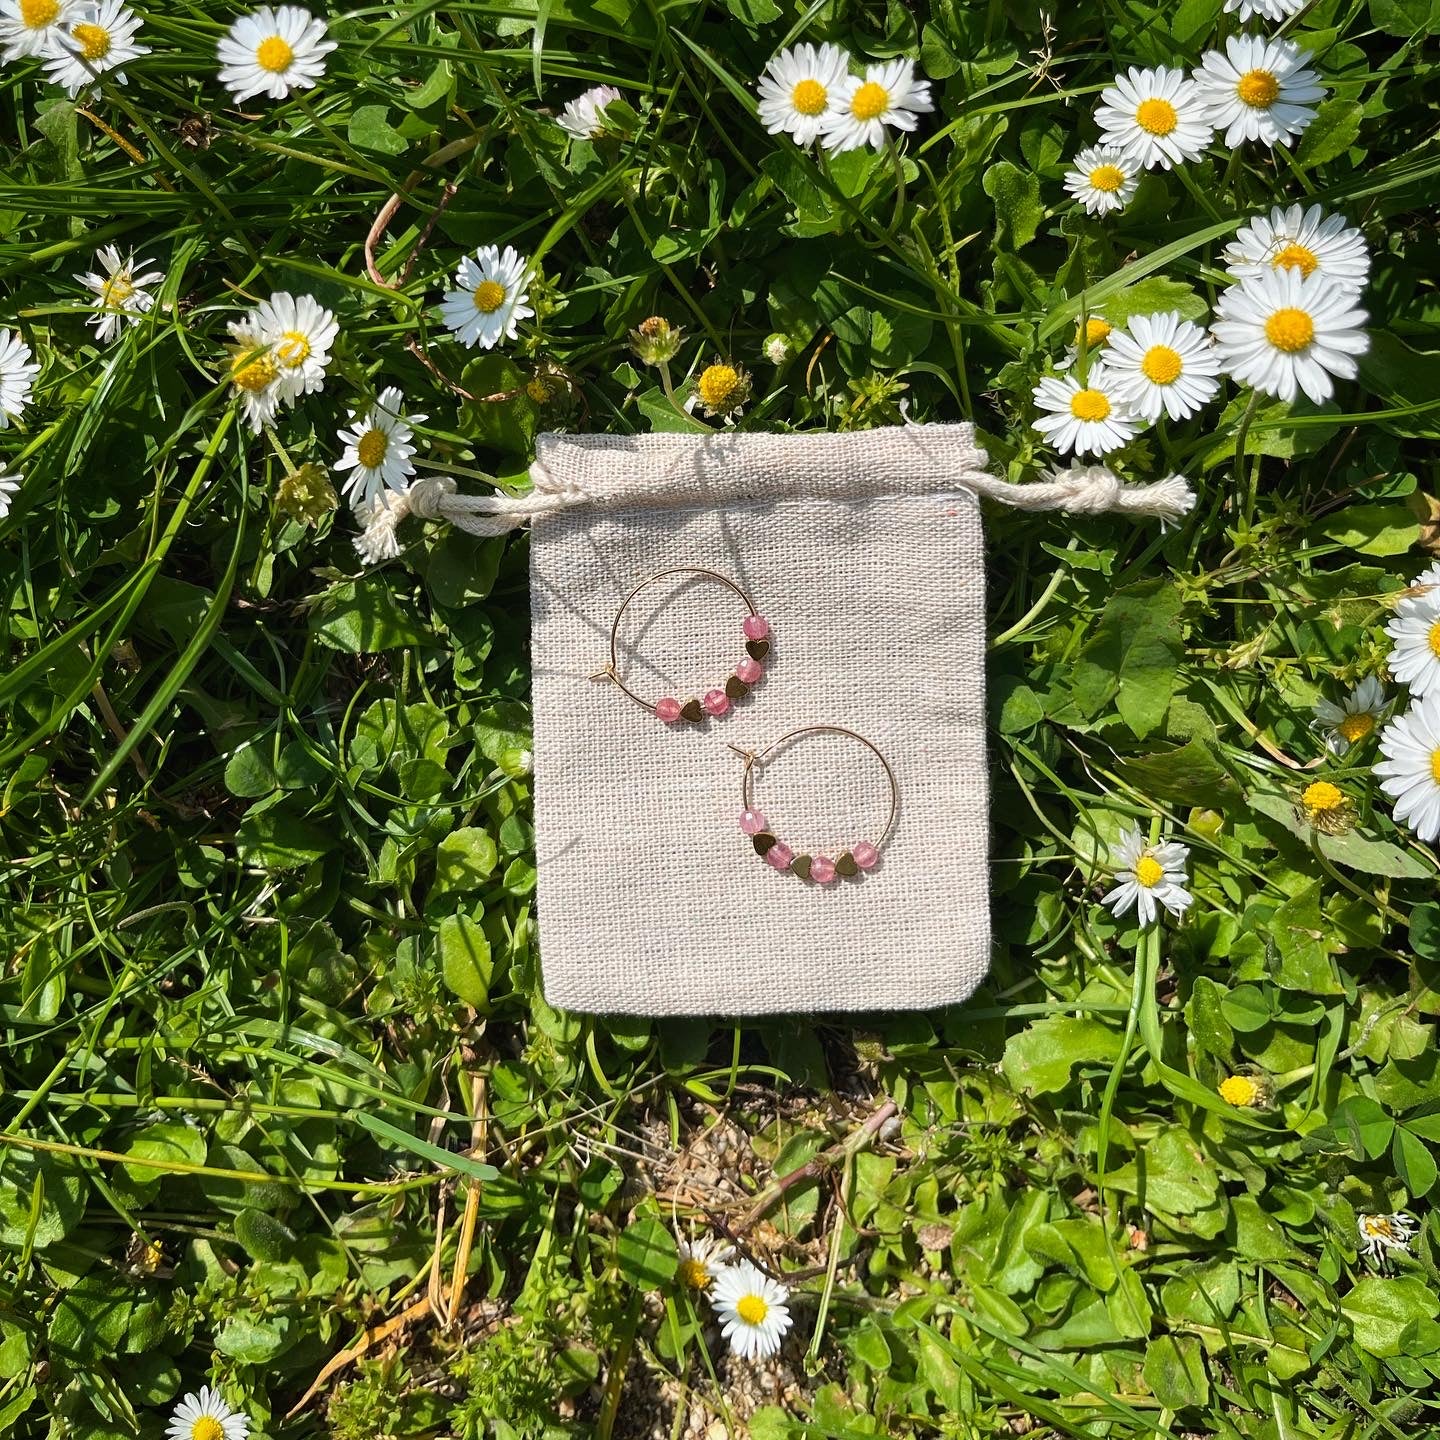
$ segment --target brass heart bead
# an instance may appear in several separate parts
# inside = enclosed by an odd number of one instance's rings
[[[795,856],[790,865],[790,869],[804,880],[810,880],[811,876],[812,856],[802,854]]]
[[[766,639],[747,640],[745,648],[750,656],[757,661],[763,661],[770,651],[770,642]]]
[[[836,859],[835,864],[837,874],[849,878],[858,874],[859,866],[851,852],[847,850]]]
[[[698,699],[692,698],[683,705],[680,712],[681,718],[696,725],[701,721],[703,713],[701,703]]]
[[[773,833],[766,831],[760,831],[752,837],[752,843],[757,855],[765,856],[773,846],[778,843],[777,838]]]
[[[741,680],[738,675],[731,675],[725,684],[725,691],[728,697],[733,701],[741,700],[748,694],[751,687]]]

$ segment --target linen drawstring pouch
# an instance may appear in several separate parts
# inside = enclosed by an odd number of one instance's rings
[[[424,480],[379,519],[392,526],[407,511],[489,536],[530,524],[537,917],[545,993],[551,1005],[589,1012],[668,1016],[923,1009],[964,1001],[985,976],[989,957],[987,768],[984,724],[985,586],[980,495],[1028,508],[1178,517],[1192,500],[1183,479],[1127,487],[1099,467],[1078,467],[1049,481],[1016,486],[990,476],[969,424],[906,426],[851,434],[541,435],[528,494],[462,496],[449,479]],[[744,762],[729,746],[759,753],[790,729],[830,723],[864,735],[889,761],[899,793],[895,826],[876,869],[823,888],[765,865],[739,827]],[[670,727],[603,678],[615,617],[627,595],[646,578],[682,566],[719,572],[741,588],[772,627],[764,679],[723,718]],[[619,674],[640,697],[685,699],[722,685],[745,654],[744,604],[724,586],[680,574],[646,587],[627,610],[616,637]],[[835,854],[880,832],[892,795],[882,765],[848,736],[804,736],[755,772],[755,802],[794,849]]]

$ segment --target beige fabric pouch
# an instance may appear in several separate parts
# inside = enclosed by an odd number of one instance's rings
[[[1049,483],[1013,487],[988,475],[970,425],[908,426],[854,434],[541,436],[530,495],[461,497],[449,481],[412,490],[411,509],[489,535],[530,522],[537,910],[546,999],[563,1009],[658,1016],[923,1009],[963,1001],[986,975],[989,954],[987,769],[984,724],[985,578],[979,493],[1031,508],[1120,509],[1163,515],[1184,509],[1183,481],[1134,488],[1078,470]],[[889,761],[900,793],[895,825],[875,870],[823,887],[769,867],[739,828],[744,762],[730,747],[760,752],[791,729],[829,723],[863,734]],[[627,595],[650,575],[693,566],[730,577],[771,625],[765,678],[724,717],[668,727],[603,677],[614,619]],[[723,685],[744,653],[744,604],[721,584],[680,575],[646,587],[628,609],[617,637],[618,672],[640,697],[687,699]],[[872,753],[845,736],[818,735],[796,741],[755,773],[756,804],[795,850],[834,854],[882,831],[892,792]]]

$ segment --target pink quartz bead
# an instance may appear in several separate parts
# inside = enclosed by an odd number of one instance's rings
[[[763,814],[753,809],[746,809],[741,814],[739,824],[743,833],[748,836],[754,836],[767,828],[767,821]]]
[[[736,676],[747,685],[753,685],[759,681],[764,672],[764,667],[760,662],[747,656],[738,663],[735,669]]]
[[[719,717],[727,713],[730,708],[730,701],[723,690],[715,689],[706,693],[703,700],[703,705],[706,711],[712,716]]]
[[[851,848],[851,854],[859,868],[863,870],[872,870],[879,861],[879,852],[876,846],[868,842],[860,842]]]
[[[751,640],[759,640],[766,639],[770,633],[770,628],[767,620],[759,615],[753,614],[746,617],[743,623],[744,634]]]
[[[782,842],[778,842],[767,850],[764,857],[766,862],[778,871],[784,871],[788,869],[794,857],[794,851]]]
[[[672,697],[661,698],[656,704],[655,711],[658,718],[666,724],[672,724],[680,718],[682,708],[680,702]]]
[[[835,862],[827,856],[817,855],[811,861],[811,880],[823,885],[832,883],[836,878],[837,873]]]

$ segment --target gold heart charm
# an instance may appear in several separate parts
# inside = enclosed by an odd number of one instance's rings
[[[777,838],[772,832],[762,831],[752,836],[752,844],[757,854],[763,856],[777,843]]]
[[[745,648],[750,656],[757,661],[763,661],[770,651],[770,642],[766,639],[747,640]]]
[[[733,675],[726,681],[725,692],[732,701],[737,701],[744,698],[749,692],[750,686],[740,679],[738,675]]]
[[[692,698],[681,707],[680,716],[686,721],[697,724],[701,721],[703,713],[700,700]]]
[[[847,878],[857,875],[859,867],[852,853],[846,849],[835,861],[836,873]]]
[[[811,876],[812,856],[802,854],[794,857],[789,868],[804,880],[809,880]]]

